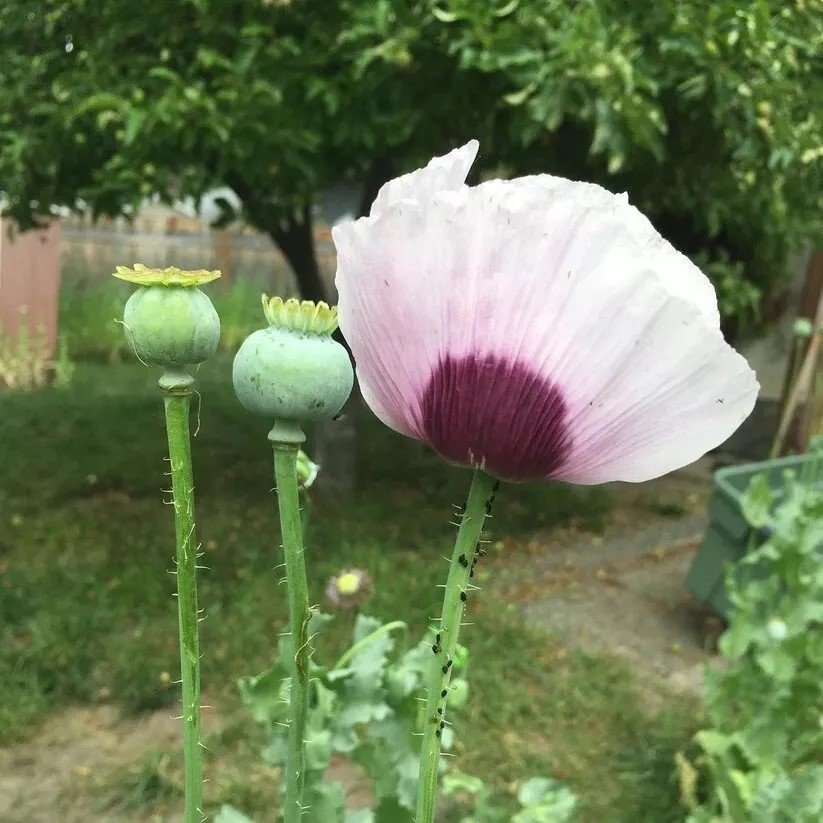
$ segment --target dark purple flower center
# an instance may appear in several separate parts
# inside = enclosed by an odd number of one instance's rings
[[[442,358],[429,380],[422,398],[423,427],[426,438],[441,455],[453,462],[483,467],[491,475],[504,479],[521,481],[544,478],[559,470],[568,455],[572,444],[568,429],[566,404],[558,387],[523,363],[497,356],[475,353],[459,358],[449,355]]]

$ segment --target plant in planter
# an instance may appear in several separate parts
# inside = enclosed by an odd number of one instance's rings
[[[788,477],[797,475],[813,485],[823,486],[823,436],[813,440],[808,453],[720,469],[715,473],[715,486],[709,506],[709,525],[701,545],[690,567],[686,581],[688,587],[699,600],[708,604],[724,618],[730,614],[731,603],[727,589],[726,571],[729,565],[739,563],[753,547],[768,539],[771,522],[766,520],[753,523],[746,516],[746,501],[751,499],[748,489],[755,478],[761,478],[757,487],[769,492],[771,501],[778,503],[785,497]]]
[[[707,671],[705,695],[711,726],[695,736],[701,752],[695,764],[679,756],[683,800],[690,810],[689,823],[818,823],[823,817],[823,578],[820,559],[823,552],[823,491],[791,475],[785,478],[777,496],[765,475],[759,475],[740,500],[749,528],[769,534],[762,544],[746,555],[727,577],[727,593],[733,607],[727,632],[720,638],[720,650],[729,665]]]

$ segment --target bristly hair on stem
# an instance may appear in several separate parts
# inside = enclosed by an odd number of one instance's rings
[[[308,706],[310,642],[308,626],[311,615],[306,574],[297,472],[298,451],[302,437],[302,430],[296,422],[278,421],[269,436],[274,450],[274,467],[285,565],[290,617],[290,635],[292,649],[289,706],[288,749],[284,814],[284,823],[299,823],[303,813],[302,801],[305,775],[305,746]]]
[[[478,469],[474,473],[466,505],[463,512],[446,582],[437,643],[433,647],[434,654],[430,667],[423,736],[420,759],[416,823],[433,823],[437,791],[437,782],[442,730],[446,723],[446,699],[464,611],[468,596],[467,592],[474,589],[469,582],[477,561],[477,551],[485,518],[490,514],[499,482]]]
[[[191,393],[191,385],[182,380],[182,385],[163,389],[175,518],[177,595],[181,668],[184,770],[185,799],[184,823],[201,823],[203,816],[201,808],[202,780],[200,680],[200,658],[198,628],[199,616],[196,579],[197,569],[197,546],[195,531],[194,493],[189,424]]]

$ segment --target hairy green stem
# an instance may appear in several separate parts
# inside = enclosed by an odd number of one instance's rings
[[[295,442],[302,434],[297,426],[285,440],[276,425],[270,436],[274,450],[274,464],[288,591],[292,653],[287,767],[284,815],[285,823],[298,823],[303,813],[302,801],[305,773],[305,738],[307,721],[309,649],[308,625],[310,616],[296,467],[299,442]]]
[[[449,569],[439,627],[433,647],[433,658],[429,677],[422,747],[420,753],[419,777],[415,823],[433,823],[436,803],[438,770],[442,730],[446,722],[446,701],[459,632],[470,586],[469,581],[480,550],[479,541],[485,519],[491,507],[496,481],[478,469],[474,475],[458,533]]]
[[[308,533],[310,515],[311,503],[310,496],[307,490],[304,489],[299,492],[299,498],[301,506],[301,525],[304,543],[306,541]]]
[[[175,516],[178,615],[181,667],[185,800],[184,823],[200,823],[203,819],[201,808],[202,779],[200,697],[200,671],[198,625],[198,608],[196,583],[197,545],[195,535],[194,493],[189,428],[189,417],[191,394],[190,384],[164,388],[165,411]]]

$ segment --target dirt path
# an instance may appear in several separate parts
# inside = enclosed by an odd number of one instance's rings
[[[637,674],[638,687],[651,704],[658,705],[667,693],[699,694],[711,633],[720,626],[688,593],[684,584],[686,573],[706,527],[706,506],[711,487],[710,465],[698,465],[642,487],[624,486],[616,489],[615,516],[602,535],[579,534],[572,530],[557,531],[525,544],[504,547],[508,560],[499,555],[489,583],[517,606],[528,625],[549,629],[575,646],[624,658]]]

